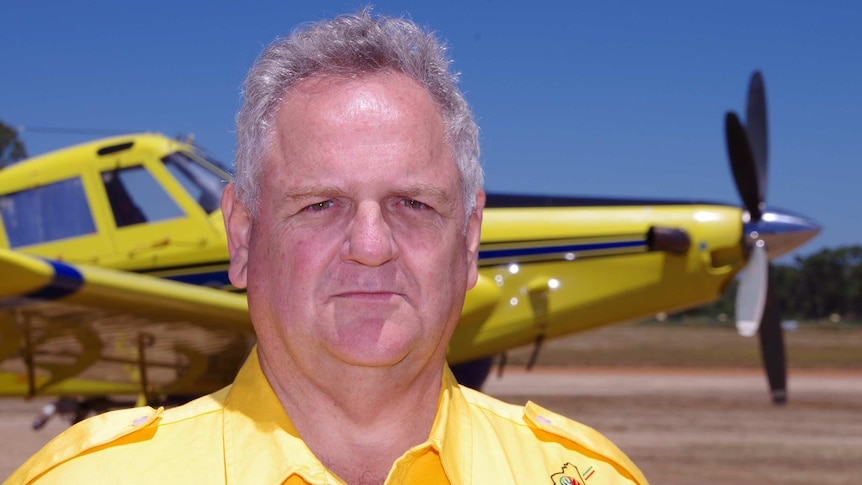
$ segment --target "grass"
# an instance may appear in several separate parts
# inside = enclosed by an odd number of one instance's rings
[[[738,335],[731,324],[711,322],[705,319],[691,319],[684,321],[661,322],[649,321],[606,327],[546,342],[535,365],[554,366],[655,366],[731,368],[761,368],[761,362],[758,338],[745,338]],[[815,322],[801,322],[796,330],[784,332],[789,369],[845,369],[862,370],[862,325],[849,323]],[[508,364],[525,365],[532,351],[532,346],[512,350],[508,354]]]

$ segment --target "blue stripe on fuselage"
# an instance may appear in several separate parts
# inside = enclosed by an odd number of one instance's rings
[[[51,300],[63,298],[76,292],[83,286],[84,282],[83,277],[79,271],[73,267],[57,261],[49,260],[44,260],[53,267],[55,275],[52,281],[44,287],[38,290],[23,296],[29,299]]]
[[[548,246],[540,246],[491,250],[480,250],[479,255],[479,259],[515,258],[531,256],[538,256],[559,253],[604,250],[630,248],[645,247],[647,243],[643,240],[637,240],[633,241],[625,241],[598,243],[574,244]]]
[[[611,242],[557,245],[547,246],[536,246],[517,248],[479,250],[479,260],[507,258],[514,259],[560,253],[608,250],[645,247],[647,242],[641,240]],[[84,279],[81,273],[73,267],[57,261],[44,260],[53,267],[55,276],[47,286],[23,296],[28,299],[53,300],[63,298],[76,292],[84,285]],[[200,273],[191,273],[167,277],[166,279],[194,285],[217,287],[231,285],[226,271],[212,271]]]
[[[646,247],[646,240],[631,240],[629,241],[622,241],[595,243],[572,244],[545,246],[535,246],[516,248],[479,250],[479,261],[503,258],[510,258],[515,260],[522,258],[562,253],[575,253],[591,251],[598,251]],[[163,277],[170,280],[199,286],[224,287],[231,285],[227,271],[210,271],[198,273],[189,273]]]
[[[231,285],[227,271],[211,271],[213,272],[190,273],[165,277],[164,278],[169,280],[200,286],[205,286],[218,288]]]

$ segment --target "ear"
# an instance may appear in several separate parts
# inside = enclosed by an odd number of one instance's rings
[[[475,211],[469,217],[467,225],[467,231],[466,238],[468,257],[468,281],[467,290],[474,287],[478,278],[478,258],[481,235],[481,229],[482,219],[486,198],[485,191],[480,189],[476,196],[476,202]]]
[[[226,187],[221,198],[221,208],[225,224],[230,260],[228,275],[232,284],[238,288],[247,288],[247,278],[249,238],[251,233],[251,226],[252,222],[247,210],[244,206],[236,197],[234,183],[230,182]]]

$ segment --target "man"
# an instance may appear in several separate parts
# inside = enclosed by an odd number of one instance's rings
[[[252,68],[245,85],[245,102],[238,116],[237,179],[225,189],[222,205],[231,254],[230,277],[235,286],[247,288],[250,314],[259,343],[231,387],[167,412],[146,408],[102,415],[86,421],[76,438],[60,438],[12,477],[15,482],[42,478],[44,482],[349,483],[584,483],[646,483],[640,472],[618,449],[594,431],[528,403],[526,408],[509,405],[457,385],[445,362],[447,343],[457,325],[466,291],[475,284],[484,195],[478,157],[477,128],[451,73],[442,45],[409,21],[373,17],[368,10],[306,27],[268,47]]]

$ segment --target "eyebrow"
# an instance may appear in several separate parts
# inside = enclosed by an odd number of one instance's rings
[[[336,187],[327,185],[312,185],[310,186],[299,187],[289,193],[285,193],[281,199],[283,203],[287,203],[301,201],[312,198],[324,197],[328,198],[336,198],[345,197],[347,194],[342,190]]]
[[[309,199],[322,198],[329,199],[350,198],[349,192],[335,186],[322,184],[297,187],[289,193],[285,193],[281,199],[281,204],[303,203]],[[430,184],[419,183],[410,186],[394,189],[385,195],[390,196],[409,198],[428,198],[432,206],[444,205],[453,206],[457,203],[446,191],[437,186]]]
[[[410,198],[420,196],[428,197],[440,203],[449,204],[455,203],[446,191],[436,186],[428,184],[417,184],[403,189],[396,190],[392,192],[393,195]]]

